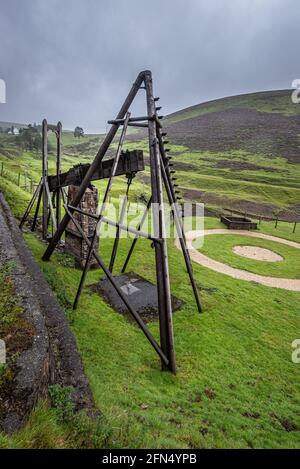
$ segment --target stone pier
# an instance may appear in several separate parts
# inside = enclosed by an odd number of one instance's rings
[[[70,221],[65,233],[65,250],[75,256],[77,265],[82,268],[84,267],[88,252],[88,246],[72,221]],[[86,191],[78,207],[79,209],[96,215],[98,206],[98,189],[91,185]],[[74,217],[79,223],[87,237],[91,240],[97,223],[93,218],[81,214],[77,212],[74,212]],[[72,205],[72,203],[78,191],[79,187],[78,186],[70,185],[68,191],[68,204]],[[93,256],[90,261],[90,268],[98,266]],[[96,247],[98,249],[99,240],[97,236]]]

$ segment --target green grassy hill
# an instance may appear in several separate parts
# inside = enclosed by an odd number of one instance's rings
[[[281,90],[248,94],[220,99],[184,109],[166,117],[163,122],[168,134],[170,153],[173,157],[174,168],[178,171],[178,182],[185,198],[203,202],[208,207],[214,208],[229,207],[270,216],[278,215],[283,218],[292,219],[300,213],[300,106],[292,103],[290,90]],[[145,136],[141,133],[131,138],[143,140]]]
[[[300,219],[300,106],[291,102],[291,90],[280,90],[254,93],[224,98],[196,105],[179,111],[166,117],[163,122],[168,134],[168,146],[177,174],[177,182],[185,199],[204,203],[207,208],[219,211],[223,206],[252,213],[291,220]],[[75,139],[71,132],[64,132],[63,137],[64,160],[66,168],[75,163],[90,161],[95,155],[103,136],[87,135],[82,139]],[[144,132],[129,132],[127,148],[140,148],[144,150],[146,158],[148,150]],[[0,139],[0,156],[16,155],[13,139],[3,141],[3,135]],[[145,187],[149,182],[149,173],[138,177]],[[50,134],[50,142],[54,143],[54,136]],[[114,152],[110,149],[109,156]]]

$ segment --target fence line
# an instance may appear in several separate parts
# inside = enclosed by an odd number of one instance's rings
[[[293,224],[293,231],[291,232],[295,233],[298,222],[297,220],[291,221],[280,219],[278,216],[274,217],[269,217],[267,216],[250,213],[246,211],[241,211],[229,208],[223,208],[223,211],[227,211],[231,213],[231,214],[244,215],[242,216],[253,218],[258,220],[260,225],[262,220],[267,221],[274,221],[275,223],[275,228],[277,228],[279,222],[281,222]],[[293,213],[292,216],[293,214],[296,218],[296,214]]]
[[[32,178],[28,176],[28,172],[26,171],[23,173],[19,171],[17,174],[9,173],[6,172],[3,160],[1,163],[0,176],[5,178],[16,184],[19,187],[32,194],[34,191],[37,185]],[[281,219],[277,216],[276,217],[272,217],[250,213],[250,212],[233,209],[225,207],[221,210],[229,212],[233,215],[233,214],[242,215],[246,217],[250,217],[258,220],[259,224],[260,224],[262,220],[275,222],[275,228],[277,228],[279,222],[289,223],[293,224],[293,233],[295,233],[297,227],[298,221],[289,221]],[[24,181],[24,185],[22,185],[22,176]]]
[[[22,171],[17,172],[19,173],[12,173],[10,167],[11,166],[8,166],[9,170],[8,172],[5,167],[3,160],[1,163],[0,174],[0,176],[5,178],[14,183],[19,187],[27,192],[32,193],[33,193],[35,188],[37,184],[33,179],[33,178],[29,176],[27,171],[22,172]]]

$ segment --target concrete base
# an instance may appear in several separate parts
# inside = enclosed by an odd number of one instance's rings
[[[141,277],[134,272],[129,273],[114,277],[116,282],[128,299],[133,307],[139,314],[145,322],[158,319],[157,286]],[[92,290],[100,294],[117,312],[131,316],[122,300],[107,278],[105,278],[96,284],[89,286]],[[172,295],[172,306],[173,312],[180,308],[182,301]]]

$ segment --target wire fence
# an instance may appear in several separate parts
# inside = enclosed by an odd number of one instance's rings
[[[19,171],[13,172],[10,165],[5,165],[5,163],[1,161],[0,172],[0,177],[2,177],[17,185],[20,188],[29,193],[33,193],[38,183],[34,180],[28,171],[20,169]]]
[[[18,187],[31,194],[33,193],[38,184],[38,182],[33,179],[29,172],[20,167],[20,170],[15,172],[11,171],[11,166],[9,165],[6,166],[4,162],[1,162],[0,171],[0,176],[4,178],[17,185]],[[240,215],[244,217],[248,217],[257,220],[259,225],[263,221],[274,222],[274,227],[277,228],[279,223],[287,223],[292,225],[292,232],[295,233],[299,223],[298,219],[300,214],[291,213],[291,217],[295,217],[293,221],[291,221],[281,218],[277,215],[273,217],[248,212],[225,207],[221,209],[233,215]],[[217,216],[221,214],[216,212],[215,215]]]

